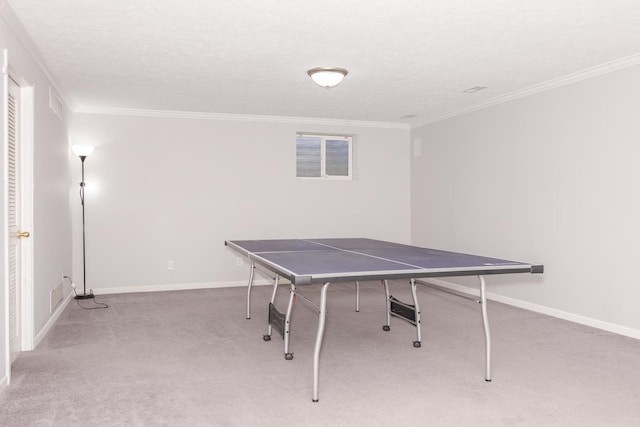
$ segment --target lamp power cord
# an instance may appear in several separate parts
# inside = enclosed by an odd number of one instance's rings
[[[94,305],[92,306],[84,306],[80,303],[80,299],[75,299],[78,306],[83,309],[104,309],[109,308],[108,304],[96,301],[95,296],[92,289],[90,289],[90,297],[89,299],[93,301]],[[78,295],[76,291],[76,286],[70,277],[65,275],[63,279],[68,281],[69,284],[72,289],[74,296]]]

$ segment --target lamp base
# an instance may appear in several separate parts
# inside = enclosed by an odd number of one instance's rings
[[[75,299],[80,300],[92,299],[94,298],[94,294],[77,294],[76,296],[75,294]]]

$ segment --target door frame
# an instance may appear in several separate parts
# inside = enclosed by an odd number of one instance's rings
[[[29,351],[35,349],[34,300],[34,269],[33,265],[34,255],[34,242],[37,238],[34,232],[33,203],[34,149],[34,127],[35,95],[34,86],[23,79],[17,80],[20,87],[20,120],[20,143],[21,225],[22,229],[30,232],[31,236],[27,239],[23,239],[21,243],[21,329],[22,351]]]
[[[9,65],[7,49],[4,49],[2,70],[3,84],[3,120],[4,124],[3,147],[3,162],[7,161],[8,113],[7,104],[9,76],[19,85],[20,107],[20,125],[19,155],[21,203],[20,210],[20,222],[21,228],[32,232],[32,237],[22,240],[20,247],[21,264],[19,285],[21,294],[20,317],[21,351],[34,350],[34,308],[33,229],[34,222],[33,215],[34,137],[35,94],[34,87],[24,76]],[[6,367],[7,385],[11,380],[11,350],[9,345],[8,320],[9,313],[8,254],[9,237],[6,232],[8,225],[7,199],[8,195],[8,179],[6,163],[3,167],[3,185],[4,197],[3,226],[5,231],[3,240],[5,273],[2,281],[5,298],[6,328]]]

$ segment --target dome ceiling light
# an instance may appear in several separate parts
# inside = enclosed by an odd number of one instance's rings
[[[334,87],[340,83],[348,73],[346,69],[334,67],[319,67],[308,70],[307,74],[309,75],[314,82],[320,86],[324,87],[328,89]]]

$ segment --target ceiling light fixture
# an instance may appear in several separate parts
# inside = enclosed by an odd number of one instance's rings
[[[327,88],[331,88],[339,84],[349,72],[346,69],[334,67],[319,67],[308,70],[307,74],[309,75],[314,82],[320,86]]]

